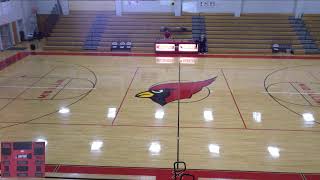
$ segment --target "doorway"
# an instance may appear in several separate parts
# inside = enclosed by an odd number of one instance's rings
[[[1,38],[0,38],[2,43],[2,47],[3,49],[7,49],[13,46],[13,41],[11,32],[10,28],[10,24],[7,24],[0,26],[0,34]]]

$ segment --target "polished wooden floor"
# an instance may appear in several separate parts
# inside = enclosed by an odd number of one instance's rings
[[[0,71],[0,141],[21,141],[38,140],[47,142],[47,164],[93,165],[97,166],[152,167],[171,168],[173,163],[177,158],[177,132],[179,128],[180,138],[179,158],[187,163],[189,169],[239,170],[256,171],[297,172],[311,173],[320,172],[320,60],[289,60],[265,59],[150,57],[100,56],[38,55],[28,57]],[[147,97],[152,90],[154,96],[162,90],[149,88],[170,86],[170,92],[174,91],[174,85],[180,80],[193,90],[199,87],[199,82],[217,77],[212,83],[200,86],[199,91],[193,91],[191,97],[181,98],[179,105],[177,100],[161,105]],[[150,90],[143,98],[139,98],[137,94]],[[178,114],[180,120],[178,129]]]

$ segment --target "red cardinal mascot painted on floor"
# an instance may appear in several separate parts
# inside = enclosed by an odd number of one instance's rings
[[[205,87],[209,85],[215,81],[217,77],[216,77],[202,81],[194,82],[185,82],[177,83],[170,83],[160,84],[150,87],[148,91],[141,92],[137,94],[136,93],[136,97],[143,98],[149,98],[153,101],[163,106],[171,102],[178,100],[187,99],[191,98],[193,94],[195,94],[199,92]]]

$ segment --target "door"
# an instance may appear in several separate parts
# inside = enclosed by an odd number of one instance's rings
[[[13,46],[13,44],[10,28],[10,24],[8,24],[0,26],[0,33],[3,49],[7,49]]]
[[[18,44],[19,42],[19,38],[17,24],[16,22],[12,22],[12,27],[14,39],[14,44]]]

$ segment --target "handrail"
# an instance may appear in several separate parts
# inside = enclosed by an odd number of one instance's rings
[[[47,18],[45,25],[45,29],[43,33],[44,36],[47,37],[49,36],[52,31],[53,28],[58,21],[61,14],[62,14],[62,10],[61,5],[59,0],[57,0],[57,4],[55,4],[55,5],[52,9],[51,13]]]
[[[58,13],[61,15],[63,15],[63,12],[62,7],[60,1],[61,0],[57,0]]]

